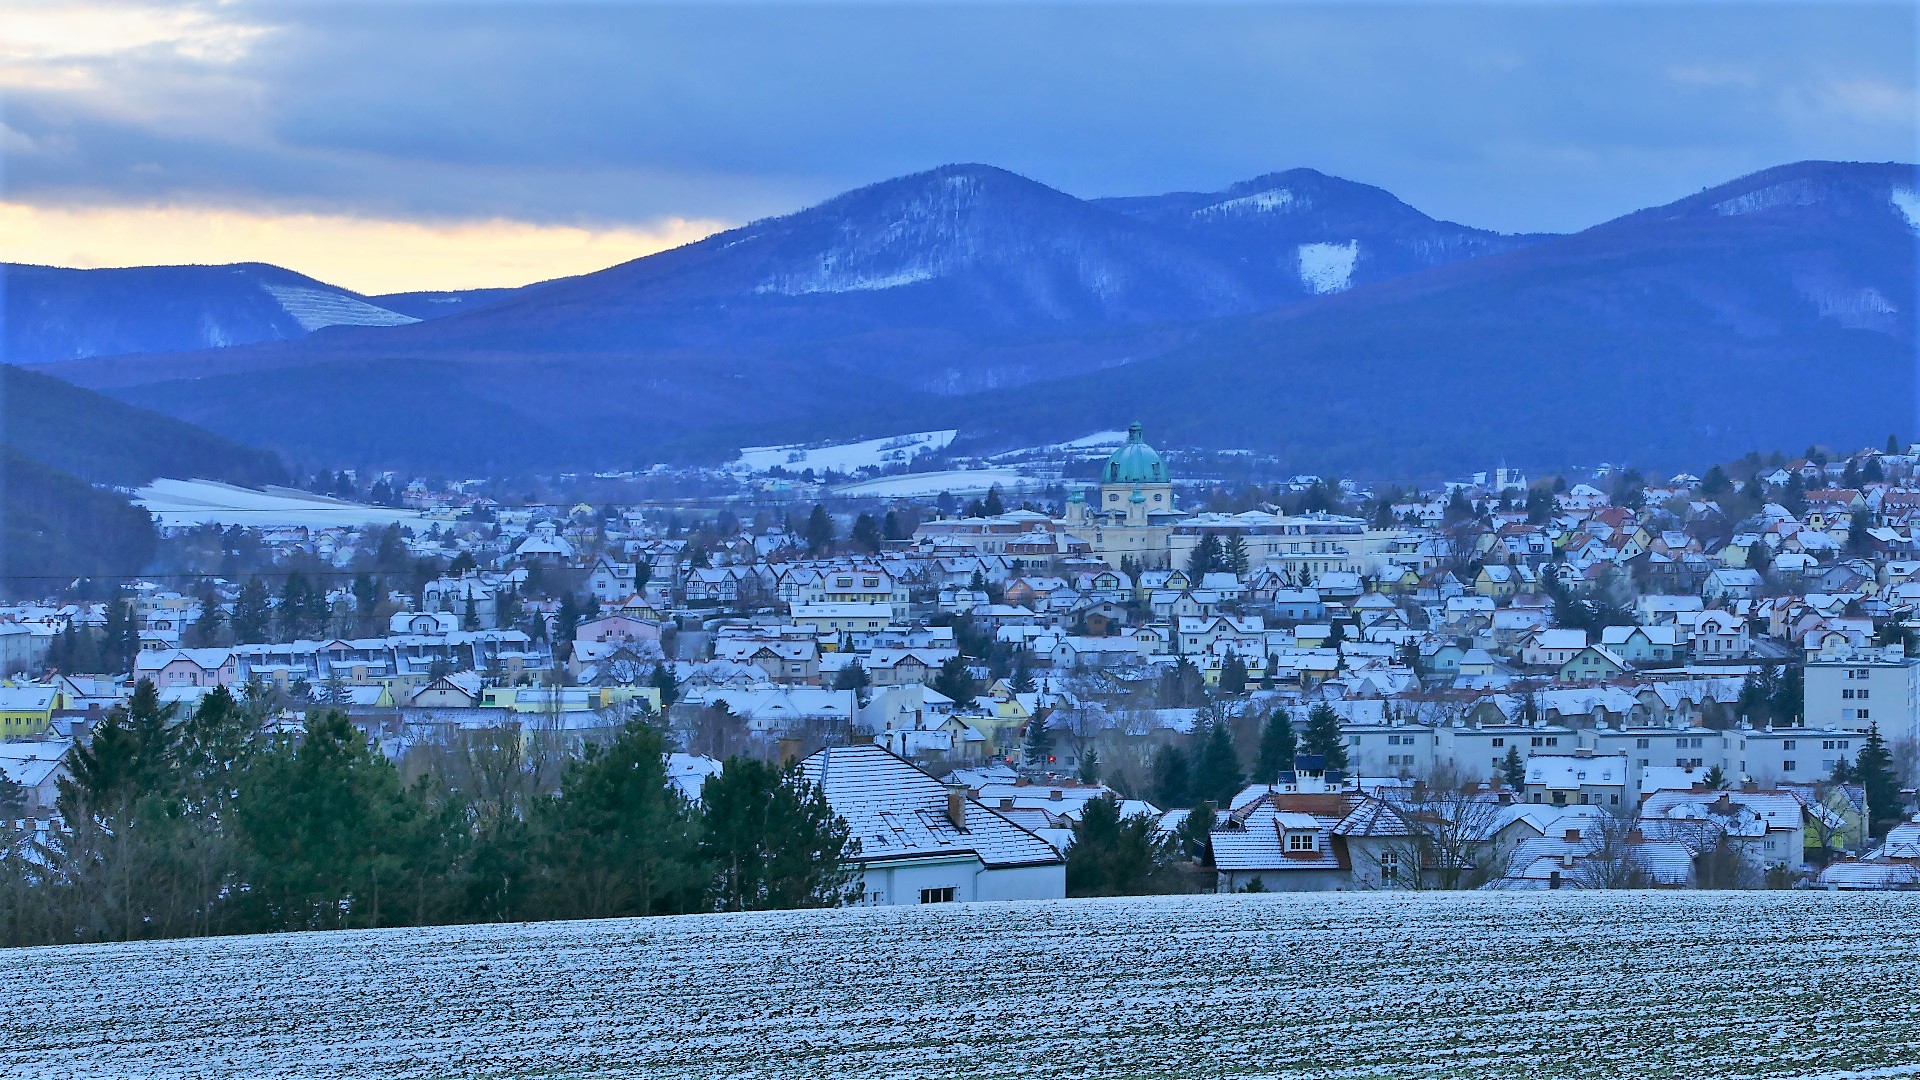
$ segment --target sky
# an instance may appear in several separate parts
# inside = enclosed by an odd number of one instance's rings
[[[7,1],[0,27],[0,260],[78,266],[265,260],[368,293],[519,284],[608,266],[879,180],[961,160],[1000,165],[1081,197],[1215,189],[1260,174],[1301,165],[1383,187],[1432,216],[1508,231],[1571,231],[1778,163],[1805,159],[1916,160],[1918,6],[1905,3],[1511,3],[777,4],[80,2]]]

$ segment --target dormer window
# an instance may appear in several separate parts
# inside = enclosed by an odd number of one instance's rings
[[[1310,831],[1290,831],[1287,835],[1287,850],[1291,852],[1311,852],[1317,850],[1317,833]]]

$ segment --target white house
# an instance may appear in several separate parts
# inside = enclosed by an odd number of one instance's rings
[[[823,748],[800,764],[802,776],[820,787],[833,811],[848,821],[852,836],[862,844],[860,860],[865,904],[904,905],[961,901],[1057,899],[1065,896],[1065,861],[1050,843],[971,798],[965,785],[948,785],[873,744]]]

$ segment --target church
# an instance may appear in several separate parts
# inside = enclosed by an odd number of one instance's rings
[[[1141,569],[1160,568],[1170,565],[1174,524],[1186,515],[1175,509],[1173,487],[1164,462],[1159,453],[1144,441],[1141,423],[1130,424],[1127,441],[1109,457],[1102,470],[1098,489],[1076,489],[1070,494],[1061,526],[1090,543],[1093,554],[1117,569],[1124,558]]]

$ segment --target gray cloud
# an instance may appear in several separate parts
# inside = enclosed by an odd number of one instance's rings
[[[18,84],[6,93],[7,197],[43,202],[185,202],[439,218],[486,216],[610,225],[675,216],[741,219],[785,211],[851,186],[957,159],[996,163],[1083,196],[1216,187],[1259,173],[1303,164],[1382,186],[1432,214],[1502,229],[1572,229],[1768,165],[1804,158],[1911,159],[1915,156],[1915,11],[1905,4],[1579,6],[1444,4],[1307,6],[649,5],[223,5],[214,17],[268,27],[234,62],[151,49],[111,59],[110,76],[94,89]]]

